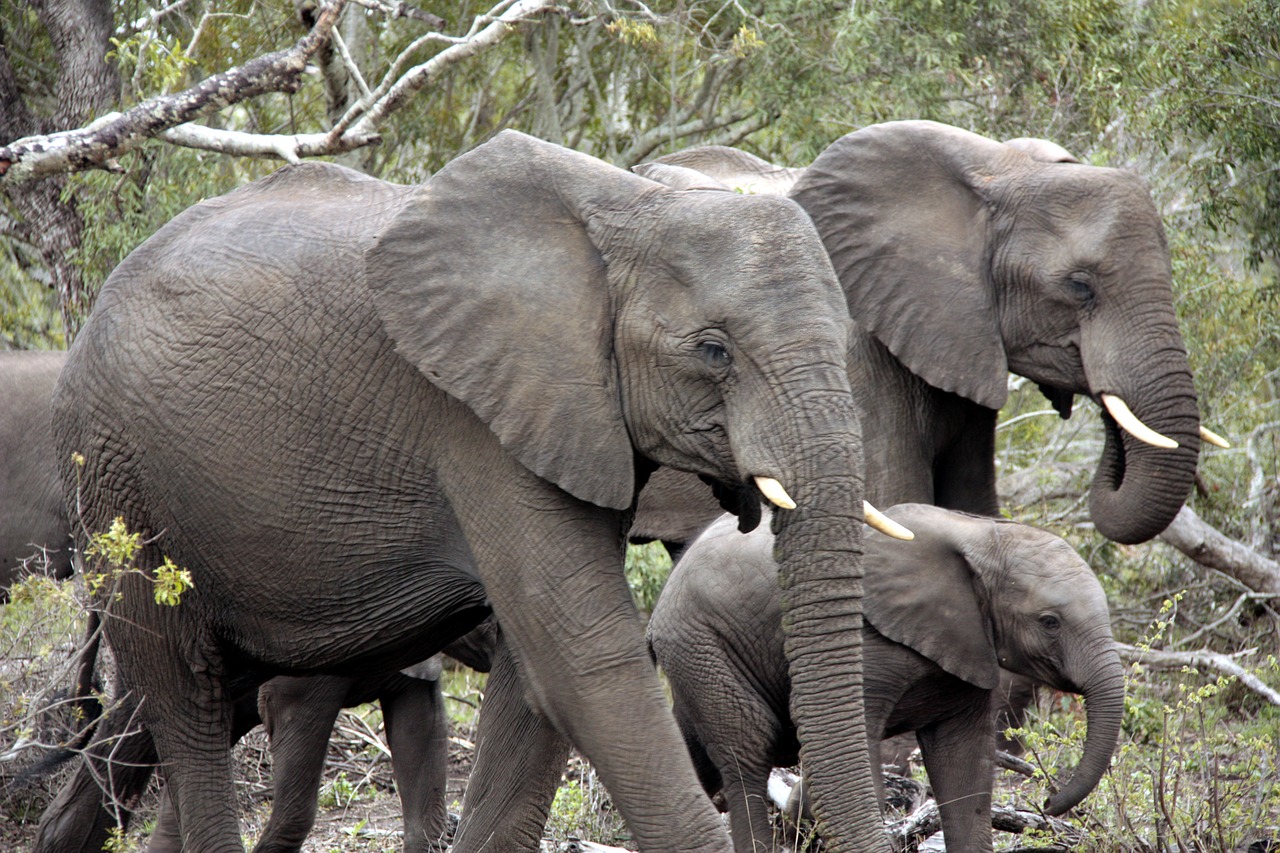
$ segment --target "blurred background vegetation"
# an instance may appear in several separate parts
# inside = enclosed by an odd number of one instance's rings
[[[696,143],[734,144],[782,165],[803,166],[840,135],[874,122],[931,118],[999,139],[1035,135],[1057,141],[1084,162],[1134,170],[1146,179],[1165,221],[1175,275],[1175,297],[1206,424],[1233,441],[1233,449],[1204,452],[1192,505],[1201,518],[1262,557],[1275,560],[1280,534],[1280,402],[1280,3],[1275,0],[850,0],[840,3],[809,0],[581,0],[526,25],[500,44],[448,70],[381,126],[382,143],[333,159],[389,180],[414,183],[503,128],[513,127],[626,166]],[[1138,666],[1132,674],[1129,719],[1115,773],[1079,813],[1085,849],[1234,850],[1280,831],[1280,774],[1275,766],[1280,710],[1234,679],[1218,685],[1216,671],[1163,673]],[[1064,534],[1090,560],[1108,588],[1119,640],[1166,649],[1207,649],[1230,656],[1274,688],[1280,687],[1277,599],[1197,564],[1160,541],[1125,547],[1103,540],[1088,525],[1082,497],[1101,441],[1098,418],[1083,405],[1071,421],[1060,421],[1033,386],[1018,384],[999,420],[1001,489],[1008,515]],[[0,348],[65,348],[113,265],[179,210],[278,168],[279,161],[230,157],[153,142],[121,158],[118,172],[93,171],[55,179],[52,200],[76,225],[73,238],[53,246],[14,189],[0,189]],[[112,109],[123,108],[295,42],[306,30],[307,3],[278,0],[102,0],[114,20]],[[34,7],[23,0],[0,0],[1,111],[21,102],[31,133],[80,126],[95,115],[68,115],[58,97],[56,48]],[[360,84],[315,71],[295,95],[266,95],[221,111],[208,124],[259,134],[326,130]],[[427,26],[351,4],[338,28],[365,80],[375,81]],[[1080,709],[1050,696],[1041,702],[1037,748],[1051,752],[1073,738]],[[633,559],[630,580],[643,607],[651,604],[669,564],[653,546]],[[417,7],[444,19],[442,31],[461,34],[489,3],[423,1]],[[419,63],[444,46],[433,41],[414,50]]]

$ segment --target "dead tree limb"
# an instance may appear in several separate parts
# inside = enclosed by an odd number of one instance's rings
[[[1189,507],[1184,506],[1160,538],[1199,564],[1222,571],[1256,592],[1273,595],[1280,594],[1280,564],[1227,537],[1203,520]]]
[[[122,113],[107,114],[83,128],[21,139],[0,148],[0,182],[19,182],[53,175],[106,167],[115,158],[163,132],[233,104],[270,92],[294,92],[299,88],[308,58],[327,40],[346,0],[331,0],[321,9],[311,30],[292,47],[258,57],[242,65],[209,77],[184,92],[152,98]]]

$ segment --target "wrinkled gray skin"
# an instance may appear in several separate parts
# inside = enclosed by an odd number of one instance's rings
[[[1072,778],[1046,804],[1045,811],[1058,815],[1075,806],[1096,784],[1108,765],[1117,740],[1124,707],[1123,669],[1114,645],[1105,596],[1091,570],[1065,541],[1033,527],[908,503],[885,511],[916,534],[914,542],[898,542],[870,532],[864,540],[864,692],[872,761],[879,759],[878,739],[914,729],[940,810],[948,851],[991,851],[992,766],[990,696],[1001,666],[1085,698],[1088,728],[1083,754]],[[691,544],[668,580],[648,627],[649,647],[671,683],[676,718],[707,793],[725,792],[736,851],[774,850],[766,801],[769,769],[796,763],[798,740],[788,707],[790,681],[783,645],[781,600],[768,530],[739,535],[729,519],[719,521]]]
[[[697,147],[661,158],[652,177],[681,188],[726,186],[757,195],[784,190],[810,214],[834,263],[855,327],[849,354],[850,382],[862,420],[867,500],[877,506],[916,501],[984,515],[998,513],[994,457],[996,416],[1007,395],[1008,370],[1034,380],[1065,417],[1075,395],[1119,394],[1143,422],[1181,444],[1176,450],[1155,449],[1119,431],[1104,411],[1105,445],[1090,492],[1091,514],[1099,533],[1121,542],[1143,542],[1167,527],[1191,489],[1199,448],[1199,419],[1194,388],[1173,309],[1170,259],[1160,218],[1141,178],[1121,170],[1081,165],[1056,143],[1031,139],[1005,144],[936,122],[904,121],[871,126],[839,138],[806,169],[784,169],[732,148]],[[496,662],[481,715],[480,738],[490,731],[520,732],[487,752],[504,760],[491,769],[480,755],[462,820],[482,826],[481,836],[520,821],[531,837],[544,822],[567,746],[518,703],[519,684]],[[693,477],[665,467],[656,472],[640,496],[632,536],[686,542],[721,512]],[[518,751],[531,776],[522,779],[507,773]],[[470,802],[472,791],[502,792],[488,798],[502,810]]]
[[[377,699],[382,707],[392,751],[393,770],[405,818],[405,852],[427,851],[446,826],[447,727],[438,680],[440,664],[438,656],[409,670],[365,678],[278,676],[236,703],[232,727],[235,741],[265,720],[273,754],[272,814],[255,847],[256,853],[286,853],[299,850],[314,822],[316,801],[328,741],[338,710]],[[0,508],[0,535],[4,542],[4,593],[39,542],[48,556],[48,572],[61,580],[71,574],[71,534],[58,477],[49,407],[58,375],[66,356],[64,352],[0,352],[0,398],[8,403],[0,413],[0,446],[5,447]],[[63,815],[57,850],[98,851],[115,819],[101,803],[101,790],[96,784],[75,789],[74,804]],[[497,626],[488,620],[443,650],[472,668],[488,672]],[[182,850],[175,817],[166,795],[148,845],[151,853]],[[144,793],[154,757],[143,757],[137,766],[118,778],[116,797],[131,803]]]
[[[8,587],[26,570],[41,570],[58,579],[70,576],[72,569],[69,525],[56,468],[49,407],[50,395],[65,358],[65,352],[0,352],[0,538],[0,602],[8,600]]]
[[[155,605],[146,579],[128,575],[105,623],[121,677],[162,762],[187,851],[241,851],[229,762],[232,702],[272,675],[397,669],[433,653],[493,610],[532,707],[593,763],[642,850],[728,850],[728,837],[698,786],[648,657],[621,567],[636,492],[654,465],[671,465],[712,478],[749,523],[760,508],[752,477],[776,477],[798,505],[773,517],[783,575],[791,585],[795,708],[817,771],[829,746],[861,730],[860,656],[829,653],[860,625],[861,465],[858,426],[845,363],[849,328],[838,283],[808,219],[787,200],[668,188],[519,133],[504,132],[417,187],[394,187],[330,165],[298,166],[186,211],[140,247],[113,272],[69,356],[53,400],[60,459],[79,451],[88,527],[101,529],[117,514],[144,537],[140,565],[151,570],[165,554],[191,571],[196,585],[176,608]],[[836,850],[884,850],[865,748],[835,757],[843,772],[815,773],[814,804]],[[518,849],[529,838],[487,838],[498,849]],[[105,722],[103,736],[132,716],[128,706]],[[41,828],[57,827],[56,802]]]

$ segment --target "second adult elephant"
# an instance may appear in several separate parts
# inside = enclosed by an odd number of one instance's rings
[[[991,851],[992,727],[990,695],[1002,667],[1085,698],[1088,728],[1083,754],[1073,776],[1044,806],[1051,815],[1073,808],[1099,782],[1114,750],[1124,710],[1124,672],[1113,641],[1105,596],[1093,572],[1066,542],[1034,527],[909,503],[885,511],[917,534],[913,542],[892,542],[874,534],[867,538],[865,555],[864,690],[872,761],[879,757],[878,739],[915,730],[941,816],[948,851]],[[729,519],[718,522],[691,544],[668,580],[648,627],[649,644],[671,685],[677,719],[707,793],[725,792],[736,851],[773,850],[766,789],[771,767],[795,764],[800,746],[788,704],[791,676],[784,651],[781,604],[770,535],[763,529],[742,537]]]
[[[787,194],[813,218],[841,282],[856,329],[850,357],[851,382],[863,413],[868,500],[880,506],[912,500],[986,515],[998,512],[994,457],[996,412],[1006,400],[1009,371],[1034,380],[1064,418],[1071,414],[1074,395],[1087,395],[1102,404],[1106,443],[1090,490],[1090,514],[1099,533],[1122,544],[1146,541],[1166,528],[1191,490],[1201,438],[1196,396],[1173,306],[1171,261],[1160,217],[1142,180],[1128,171],[1079,164],[1057,145],[1041,140],[995,141],[964,130],[928,121],[900,121],[867,127],[838,139],[805,169],[782,169],[734,148],[694,148],[660,157],[657,163],[693,169],[731,188]],[[648,506],[643,495],[637,525],[670,512],[670,506]],[[670,487],[654,496],[669,503]]]
[[[862,729],[861,694],[834,695],[824,687],[858,671],[858,655],[836,659],[822,651],[860,618],[861,442],[847,370],[848,320],[838,283],[808,218],[788,200],[673,190],[510,130],[451,163],[420,187],[397,187],[331,166],[301,165],[186,211],[140,247],[111,275],[68,357],[53,403],[65,486],[82,483],[89,530],[105,528],[117,515],[142,536],[141,567],[151,572],[170,556],[196,580],[177,608],[157,607],[147,577],[129,573],[105,623],[120,674],[157,746],[189,853],[240,850],[228,755],[229,702],[272,675],[395,669],[433,652],[494,610],[535,709],[592,762],[643,851],[725,851],[730,842],[698,786],[649,659],[621,567],[635,495],[655,466],[668,465],[706,476],[751,527],[764,491],[782,506],[773,521],[794,610],[796,717],[811,727],[814,765],[827,761],[824,743]],[[851,772],[824,774],[814,802],[836,849],[883,849],[865,749]],[[488,839],[503,850],[525,846],[527,838]]]

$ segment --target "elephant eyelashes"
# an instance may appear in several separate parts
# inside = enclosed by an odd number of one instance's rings
[[[709,367],[716,369],[723,369],[728,367],[732,360],[730,353],[723,345],[710,341],[699,343],[699,350],[704,361]]]
[[[1039,617],[1039,621],[1042,627],[1047,631],[1051,633],[1056,633],[1059,629],[1061,624],[1059,618],[1052,614],[1044,614]]]

